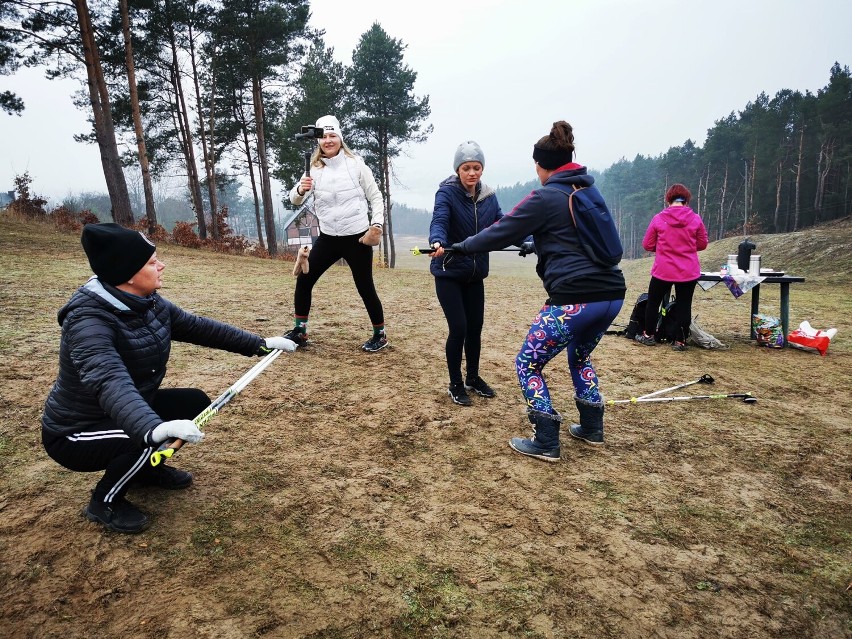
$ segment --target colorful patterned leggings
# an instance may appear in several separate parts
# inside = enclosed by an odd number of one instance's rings
[[[622,308],[623,299],[564,306],[548,305],[543,306],[530,328],[527,338],[516,359],[516,368],[520,386],[525,397],[529,410],[551,415],[559,415],[553,407],[549,391],[543,375],[543,367],[565,348],[576,398],[587,403],[598,404],[602,402],[596,373],[590,359],[590,355],[605,332]]]

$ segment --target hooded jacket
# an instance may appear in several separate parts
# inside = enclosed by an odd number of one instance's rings
[[[371,171],[360,157],[347,155],[342,148],[335,157],[321,157],[323,166],[313,168],[311,172],[315,202],[314,212],[319,222],[321,232],[327,235],[338,236],[346,236],[364,233],[371,224],[384,225],[384,205],[381,193]],[[290,202],[297,206],[302,204],[310,192],[298,195],[299,183],[289,192]]]
[[[582,249],[568,209],[568,199],[562,191],[552,188],[541,188],[533,191],[512,210],[490,227],[461,242],[463,249],[470,252],[497,250],[513,244],[519,245],[528,235],[532,235],[538,260],[536,269],[553,304],[561,305],[623,299],[626,292],[626,286],[623,274],[618,267],[607,268],[594,263]],[[594,188],[594,178],[587,174],[586,168],[578,164],[570,163],[558,168],[543,186],[558,184]]]
[[[476,187],[475,194],[471,195],[463,186],[457,174],[453,174],[440,183],[436,196],[429,234],[429,245],[439,242],[444,248],[462,240],[493,224],[503,216],[494,190],[480,181]],[[487,252],[466,255],[446,254],[441,258],[431,259],[430,270],[435,277],[452,278],[468,282],[482,280],[487,277],[489,270],[489,256]]]
[[[656,253],[651,272],[652,277],[668,282],[686,282],[700,278],[700,264],[697,252],[705,249],[708,244],[708,235],[701,217],[688,206],[670,206],[653,217],[643,239],[643,248],[647,251]]]
[[[58,313],[58,321],[62,328],[58,376],[47,398],[42,419],[43,430],[54,435],[63,436],[118,427],[140,448],[149,447],[148,433],[164,421],[151,409],[150,404],[166,373],[172,339],[248,355],[256,355],[263,343],[263,338],[224,323],[188,313],[155,293],[144,298],[125,293],[93,277],[74,293],[69,301]]]

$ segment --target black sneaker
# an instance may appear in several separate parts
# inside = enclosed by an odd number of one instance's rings
[[[193,478],[192,474],[165,464],[161,464],[155,467],[149,467],[138,473],[130,483],[130,487],[145,486],[151,486],[169,490],[178,490],[187,488],[192,484]]]
[[[374,335],[366,342],[362,345],[361,349],[366,352],[376,352],[388,346],[388,341],[384,332],[377,335]]]
[[[451,383],[448,388],[448,394],[454,403],[463,406],[471,406],[472,404],[471,400],[465,389],[465,385],[461,383],[455,384]]]
[[[481,377],[477,376],[477,377],[468,379],[464,384],[465,389],[474,391],[475,392],[482,397],[491,398],[495,396],[495,392]]]
[[[90,521],[102,524],[106,528],[119,533],[134,534],[144,531],[150,526],[150,520],[148,516],[122,497],[111,503],[106,503],[93,497],[90,502],[83,510],[81,514]]]
[[[292,341],[299,347],[305,347],[307,344],[307,335],[305,329],[302,327],[295,327],[287,333],[283,335],[283,337]]]
[[[638,333],[634,338],[635,341],[640,344],[650,346],[655,346],[657,342],[653,336],[649,336],[643,333]]]
[[[677,351],[685,351],[688,349],[687,345],[683,342],[679,341],[675,341],[671,346],[672,350]]]

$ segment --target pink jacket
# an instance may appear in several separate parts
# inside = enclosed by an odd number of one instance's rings
[[[643,248],[647,251],[656,253],[651,275],[658,279],[669,282],[684,282],[697,279],[700,275],[700,265],[697,252],[706,248],[708,244],[708,235],[701,217],[687,206],[670,206],[653,217],[642,241]]]

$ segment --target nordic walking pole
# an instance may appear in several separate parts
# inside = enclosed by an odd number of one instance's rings
[[[636,399],[644,399],[656,396],[688,386],[696,383],[705,384],[713,384],[714,380],[712,376],[704,373],[699,379],[658,391],[641,396]]]
[[[757,399],[749,393],[735,393],[731,394],[698,395],[694,396],[659,397],[647,398],[634,398],[622,400],[607,400],[605,403],[609,405],[617,404],[663,402],[697,400],[714,399],[733,398],[740,399],[745,403],[756,403]]]
[[[431,247],[427,248],[421,249],[416,246],[411,249],[413,255],[427,255],[432,254],[437,250]],[[491,252],[516,252],[520,250],[517,248],[506,248],[502,249],[497,249],[494,251],[488,251]],[[449,247],[444,247],[444,252],[449,253],[453,252],[453,249]]]
[[[235,397],[254,379],[278,358],[284,352],[280,350],[273,350],[248,371],[236,382],[217,398],[197,416],[193,420],[196,426],[200,429],[229,402]],[[157,466],[165,459],[171,458],[175,452],[181,448],[185,442],[180,439],[175,439],[170,442],[163,442],[158,450],[152,453],[150,457],[151,466]]]

